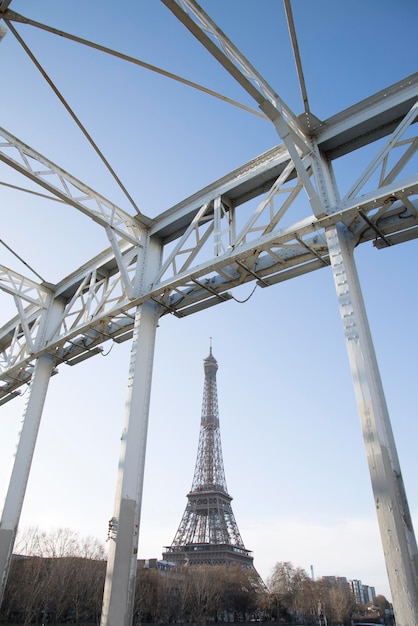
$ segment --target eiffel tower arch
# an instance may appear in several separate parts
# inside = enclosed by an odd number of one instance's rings
[[[178,565],[228,565],[236,563],[246,568],[254,569],[252,553],[244,546],[231,505],[232,498],[228,492],[225,476],[221,443],[216,377],[218,364],[213,355],[211,346],[209,355],[204,360],[204,388],[198,449],[193,481],[191,489],[187,496],[188,502],[176,534],[171,544],[163,554],[163,558]]]

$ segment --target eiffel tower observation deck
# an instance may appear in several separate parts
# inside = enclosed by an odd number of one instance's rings
[[[216,376],[218,364],[212,353],[212,346],[210,346],[210,354],[204,361],[204,371],[205,377],[200,432],[197,457],[191,490],[187,495],[188,502],[172,544],[163,555],[164,559],[179,565],[187,564],[191,565],[200,564],[222,565],[236,563],[246,568],[253,569],[253,558],[250,551],[244,545],[231,506],[232,497],[228,494],[223,462],[219,421]]]

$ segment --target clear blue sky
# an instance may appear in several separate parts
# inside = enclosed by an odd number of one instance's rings
[[[360,427],[331,272],[327,269],[268,289],[258,289],[245,305],[232,301],[183,320],[164,316],[157,333],[139,557],[159,557],[177,530],[192,480],[197,448],[203,388],[203,359],[208,355],[210,335],[218,364],[218,392],[226,478],[236,519],[246,547],[253,550],[256,567],[265,579],[277,561],[289,561],[319,575],[336,575],[357,578],[390,596]],[[143,212],[152,217],[279,142],[270,123],[168,79],[30,27],[17,25],[19,32],[102,150]],[[66,527],[104,539],[112,512],[129,361],[128,343],[73,368],[63,366],[51,381],[20,526]],[[321,120],[413,73],[417,68],[416,33],[418,6],[413,0],[353,0],[349,2],[293,0],[293,10],[312,112]],[[418,509],[416,440],[418,435],[415,400],[417,333],[416,241],[382,251],[362,244],[356,255],[411,510],[416,521]],[[35,3],[13,0],[11,8],[36,20],[118,50],[202,84],[250,106],[256,106],[158,0],[125,1],[91,0],[75,11],[73,4],[45,0]],[[1,126],[130,212],[134,211],[10,32],[1,43]],[[0,186],[3,239],[51,283],[59,280],[108,245],[104,232],[75,210]],[[278,0],[205,0],[202,6],[297,114],[303,111],[282,2]],[[0,497],[4,497],[26,396],[1,407],[0,468]],[[352,158],[336,167],[342,194],[361,173],[361,163]],[[1,292],[0,325],[15,313],[9,297]],[[31,186],[0,164],[0,181]],[[26,274],[27,270],[1,248],[0,262]],[[244,300],[253,289],[250,284],[236,295]]]

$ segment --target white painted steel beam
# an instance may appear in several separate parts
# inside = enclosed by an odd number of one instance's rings
[[[201,225],[202,233],[192,235],[195,239],[194,247],[186,240],[174,256],[167,255],[163,266],[157,268],[149,283],[142,286],[135,299],[126,290],[124,281],[112,253],[101,255],[53,288],[55,297],[65,301],[64,312],[57,322],[55,339],[35,353],[25,335],[24,323],[29,330],[33,341],[43,307],[29,306],[0,330],[0,388],[0,397],[8,396],[29,379],[34,357],[46,351],[53,355],[58,363],[68,362],[107,340],[116,340],[133,326],[134,308],[148,300],[152,300],[179,316],[189,313],[210,297],[209,290],[198,287],[196,281],[219,295],[218,303],[226,299],[221,297],[237,286],[257,279],[264,287],[305,272],[307,263],[329,255],[323,229],[339,221],[350,223],[359,243],[376,239],[376,232],[362,217],[363,213],[370,216],[370,223],[378,219],[380,232],[386,235],[404,233],[405,238],[415,237],[414,230],[418,225],[415,197],[418,193],[418,181],[413,177],[400,183],[390,185],[340,206],[338,211],[320,219],[309,217],[283,229],[278,218],[284,210],[288,210],[292,191],[273,214],[270,205],[263,200],[255,210],[259,221],[265,218],[262,233],[253,228],[254,221],[249,222],[248,232],[237,232],[236,221],[238,209],[216,215],[217,229],[212,228],[211,220],[215,220],[215,213],[207,214]],[[145,253],[142,247],[129,249],[122,257],[133,283],[138,280],[139,268]],[[213,250],[222,245],[225,253],[213,256]],[[200,256],[200,262],[193,264],[197,252]],[[190,250],[186,266],[184,251]],[[151,238],[157,242],[159,238],[155,236]]]
[[[161,311],[156,303],[149,301],[137,308],[134,325],[127,393],[125,405],[125,417],[121,441],[119,466],[113,515],[109,521],[108,558],[101,621],[101,626],[131,626],[133,613],[138,554],[138,545],[149,411],[152,371],[156,331]],[[150,272],[159,261],[160,248],[151,245],[148,258],[149,263],[145,271]]]
[[[44,308],[48,296],[51,295],[51,290],[45,286],[27,278],[20,274],[0,264],[0,289],[26,302],[41,308]]]
[[[156,330],[160,313],[157,304],[149,301],[138,308],[134,329],[128,387],[125,409],[125,423],[123,429],[114,513],[109,522],[108,557],[101,621],[101,626],[131,626],[133,613],[138,550],[139,530],[144,472],[152,367]]]
[[[323,153],[331,160],[347,154],[390,134],[404,117],[418,99],[418,72],[382,90],[346,109],[326,120],[319,122],[313,133],[315,139]]]
[[[102,226],[109,227],[124,239],[133,243],[138,243],[140,236],[140,230],[143,225],[140,218],[135,218],[70,174],[4,129],[0,127],[0,160],[41,186],[55,196],[83,213]]]
[[[354,240],[346,227],[340,224],[326,230],[333,274],[344,331],[362,429],[387,571],[395,614],[396,622],[399,626],[412,626],[418,623],[418,557],[416,541],[390,421],[358,276],[353,255]]]
[[[323,207],[317,191],[307,171],[310,162],[303,158],[311,153],[311,148],[305,127],[299,119],[258,72],[194,0],[161,0],[202,44],[248,93],[272,122],[280,138],[286,146],[295,168],[305,188],[314,215],[319,216],[323,214]]]
[[[0,522],[0,606],[2,601],[9,570],[12,553],[17,531],[27,485],[44,403],[49,382],[55,363],[53,357],[48,354],[43,354],[37,359],[31,383],[28,402],[26,408],[8,488]],[[37,338],[38,343],[45,343],[51,336],[51,330],[54,326],[54,316],[60,312],[60,301],[55,301],[50,310],[45,312],[41,330]]]
[[[38,359],[32,380],[29,400],[25,414],[18,445],[0,522],[0,571],[1,575],[0,588],[0,605],[2,601],[9,571],[12,553],[21,513],[28,480],[43,407],[47,389],[54,365],[53,358],[49,355],[43,355]]]
[[[4,13],[8,8],[8,7],[11,3],[12,0],[1,0],[0,3],[0,13]]]
[[[383,204],[368,215],[361,208],[354,222],[337,222],[324,228],[346,343],[360,418],[386,565],[397,623],[401,626],[411,626],[418,623],[418,559],[417,546],[389,416],[354,258],[354,250],[365,230],[370,229],[389,246],[391,240],[379,229],[381,216],[388,215],[397,203],[395,194],[386,198]],[[342,203],[339,199],[339,194],[330,161],[316,146],[317,158],[313,160],[314,173],[323,197],[323,202],[331,206],[343,206],[358,199],[358,194],[367,179],[379,168],[385,171],[386,157],[393,148],[400,145],[401,139],[415,117],[415,103],[394,129],[388,140]],[[380,186],[388,178],[382,174],[379,179]],[[411,144],[409,138],[406,143],[408,151]],[[401,155],[401,161],[408,161]]]

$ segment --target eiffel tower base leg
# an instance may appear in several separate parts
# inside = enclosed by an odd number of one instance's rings
[[[375,354],[353,253],[353,247],[347,229],[341,224],[328,229],[327,238],[334,278],[344,330],[368,462],[377,515],[397,626],[415,626],[418,622],[418,588],[417,569],[418,561],[416,541],[389,416]]]
[[[143,484],[151,382],[156,330],[159,317],[159,310],[153,303],[149,302],[138,308],[135,321],[125,413],[125,422],[122,436],[118,479],[115,498],[114,514],[109,523],[109,549],[101,621],[101,626],[131,626],[133,616],[137,562],[139,526]]]

